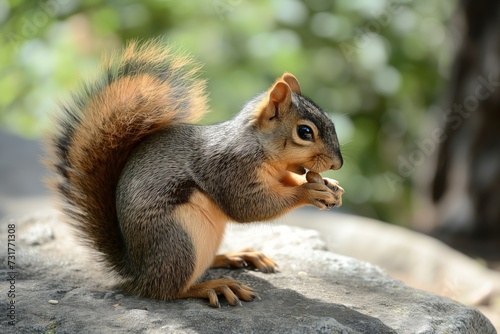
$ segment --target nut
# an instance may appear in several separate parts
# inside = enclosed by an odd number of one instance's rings
[[[306,174],[306,178],[307,182],[312,183],[319,183],[324,184],[323,178],[322,178],[320,174],[310,171]]]

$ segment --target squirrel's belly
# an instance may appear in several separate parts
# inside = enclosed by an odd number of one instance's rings
[[[229,219],[217,206],[213,200],[200,191],[196,190],[190,197],[189,201],[184,204],[176,206],[173,213],[174,218],[183,228],[191,238],[195,251],[196,257],[194,271],[187,285],[189,286],[196,281],[213,262],[215,256],[223,236],[225,227]]]

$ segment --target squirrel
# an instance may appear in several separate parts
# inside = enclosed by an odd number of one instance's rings
[[[72,225],[83,242],[95,250],[109,271],[119,275],[123,291],[148,298],[166,300],[185,298],[207,298],[211,306],[220,307],[219,296],[223,295],[230,305],[241,305],[240,300],[251,301],[260,296],[249,287],[230,278],[199,282],[206,269],[224,267],[240,268],[250,265],[265,273],[279,269],[275,262],[261,253],[248,249],[228,254],[216,255],[228,221],[243,223],[270,220],[305,204],[324,209],[341,205],[343,190],[337,181],[321,177],[318,173],[339,169],[343,163],[335,128],[328,115],[313,102],[302,95],[299,83],[293,74],[286,73],[275,81],[270,88],[254,97],[230,120],[214,125],[194,125],[207,111],[206,81],[198,78],[200,67],[190,56],[182,55],[156,41],[132,41],[121,51],[105,59],[102,76],[73,95],[69,102],[63,103],[54,118],[55,127],[48,140],[47,164],[55,176],[48,182],[62,204],[63,218]]]

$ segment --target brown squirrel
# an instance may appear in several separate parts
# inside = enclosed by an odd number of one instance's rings
[[[218,295],[222,294],[231,305],[241,305],[240,299],[251,302],[257,295],[251,288],[236,281],[225,279],[196,282],[208,268],[254,266],[262,272],[276,272],[276,263],[262,254],[249,249],[225,255],[216,255],[227,221],[243,223],[273,219],[294,208],[308,204],[324,209],[341,205],[342,189],[335,180],[321,178],[318,173],[331,169],[339,169],[343,162],[334,126],[327,114],[311,101],[302,95],[298,81],[292,74],[286,73],[267,90],[251,99],[235,117],[223,123],[206,126],[192,125],[208,111],[204,80],[197,79],[198,66],[189,57],[177,55],[154,41],[144,43],[132,42],[125,49],[108,60],[101,79],[86,86],[67,103],[56,117],[57,129],[50,139],[48,165],[57,174],[51,185],[64,203],[63,212],[85,242],[98,252],[106,265],[123,279],[122,287],[126,292],[156,299],[208,298],[211,306],[220,307]]]

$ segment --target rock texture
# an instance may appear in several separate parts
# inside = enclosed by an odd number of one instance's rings
[[[263,251],[280,263],[281,273],[265,274],[250,270],[210,270],[206,278],[226,276],[239,280],[255,289],[262,298],[239,307],[230,307],[223,301],[221,310],[210,308],[205,300],[183,300],[164,302],[145,299],[127,295],[113,289],[113,278],[101,272],[98,265],[72,237],[69,229],[58,221],[57,215],[52,212],[9,222],[15,224],[15,311],[16,327],[8,326],[6,313],[2,311],[1,333],[232,333],[449,333],[497,333],[490,322],[477,310],[445,298],[411,288],[398,281],[392,279],[377,267],[328,251],[318,232],[279,225],[254,225],[238,226],[228,231],[223,246],[228,251],[250,246]],[[10,300],[5,292],[11,289],[8,273],[5,250],[1,250],[1,310],[6,310]],[[7,240],[7,221],[1,224],[0,240]]]
[[[320,232],[322,239],[326,241],[327,249],[333,252],[365,261],[379,266],[392,277],[399,279],[413,287],[434,293],[460,302],[466,305],[478,308],[493,324],[497,331],[500,329],[500,272],[488,269],[484,262],[473,259],[453,249],[441,242],[433,238],[411,230],[372,219],[358,216],[328,212],[316,212],[306,209],[295,211],[285,219],[288,225],[311,228]]]

